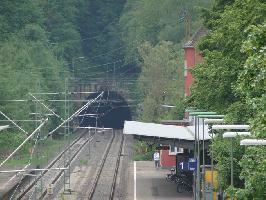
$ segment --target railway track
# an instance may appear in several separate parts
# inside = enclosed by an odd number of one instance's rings
[[[92,182],[87,198],[92,200],[113,199],[116,183],[117,175],[119,167],[120,161],[120,157],[123,145],[124,139],[124,137],[122,133],[122,130],[116,130],[113,134],[112,138],[107,147],[103,156],[102,157],[100,164],[96,172],[96,174]]]
[[[42,185],[47,185],[51,183],[54,184],[61,176],[64,172],[64,170],[55,171],[53,170],[48,170],[43,172],[36,176],[35,180],[19,189],[20,192],[12,196],[14,197],[9,199],[41,199],[47,194],[47,190],[46,189],[42,191],[38,195],[33,197],[35,191],[34,188],[38,182],[42,179]],[[45,168],[50,169],[54,167],[60,167],[62,168],[66,164],[67,168],[72,161],[87,143],[93,139],[94,134],[93,134],[86,138],[87,132],[88,131],[84,132],[75,140],[64,150]],[[71,153],[70,158],[68,163],[65,163],[64,162],[64,155],[69,149]]]

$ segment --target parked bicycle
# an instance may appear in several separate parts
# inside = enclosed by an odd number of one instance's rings
[[[193,190],[192,185],[192,184],[189,180],[187,176],[183,174],[181,174],[181,176],[177,178],[177,191],[178,193],[191,192]]]
[[[193,185],[192,180],[193,180],[192,178],[192,174],[190,173],[182,172],[177,175],[177,182],[176,180],[177,188],[177,192],[180,193],[187,192],[191,192],[193,190],[192,185]]]
[[[170,168],[172,169],[170,171],[172,172],[166,175],[166,180],[169,182],[175,182],[176,184],[177,178],[176,172],[174,168]]]

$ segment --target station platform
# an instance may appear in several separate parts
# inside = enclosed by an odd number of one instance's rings
[[[171,182],[166,181],[165,177],[169,170],[160,168],[156,169],[153,161],[134,161],[134,165],[131,169],[133,168],[133,172],[134,186],[133,198],[131,199],[138,200],[192,200],[193,198],[192,193],[178,193],[176,188],[176,184]],[[132,198],[127,198],[130,199]]]

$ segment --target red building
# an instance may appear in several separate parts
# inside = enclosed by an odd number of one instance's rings
[[[176,165],[176,155],[179,154],[183,154],[185,149],[172,146],[169,145],[170,149],[168,150],[160,150],[160,166],[168,168],[177,166]],[[163,124],[168,125],[182,126],[186,126],[190,124],[189,123],[187,120],[164,120],[160,122]]]
[[[162,167],[175,167],[176,165],[176,156],[177,154],[181,154],[185,151],[184,150],[183,148],[174,147],[170,146],[170,150],[160,150],[160,157],[161,155],[160,163]]]
[[[203,27],[201,27],[193,36],[190,41],[189,41],[184,45],[185,57],[184,64],[185,62],[184,78],[185,76],[185,96],[189,96],[190,94],[190,88],[192,84],[193,80],[192,73],[191,75],[190,69],[191,69],[197,64],[201,62],[202,62],[203,58],[202,55],[197,52],[195,48],[196,48],[197,43],[201,37],[202,37],[207,34],[207,29]]]

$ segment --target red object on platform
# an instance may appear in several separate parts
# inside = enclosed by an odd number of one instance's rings
[[[160,151],[161,159],[161,166],[164,167],[172,167],[176,165],[176,155],[169,155],[169,150],[162,150]]]

